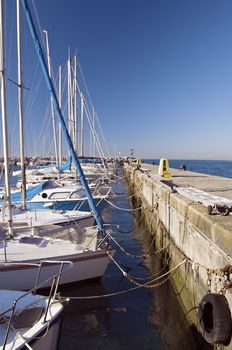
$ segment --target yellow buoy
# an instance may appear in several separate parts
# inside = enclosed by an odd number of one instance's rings
[[[167,159],[160,159],[158,174],[163,177],[166,178],[171,178],[172,175],[171,175],[169,167],[169,163]]]
[[[141,167],[141,160],[139,159],[137,159],[137,169],[140,169]]]

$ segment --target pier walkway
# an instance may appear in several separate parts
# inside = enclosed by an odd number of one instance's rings
[[[197,309],[200,302],[207,293],[224,294],[229,304],[230,310],[232,310],[232,299],[231,276],[226,275],[225,268],[232,265],[232,179],[200,173],[191,172],[186,170],[170,169],[172,177],[168,179],[158,176],[158,166],[143,163],[139,169],[135,163],[124,165],[126,177],[136,206],[141,208],[141,214],[154,240],[156,250],[161,248],[170,259],[169,270],[185,259],[187,264],[173,276],[173,282],[182,305],[187,315],[188,321],[200,331],[197,311],[187,312],[193,308]],[[227,350],[232,350],[232,342],[226,346]],[[224,208],[221,204],[225,203]]]
[[[158,176],[158,166],[156,165],[147,164],[143,163],[142,166],[141,171],[143,171],[150,177],[156,181],[163,181],[164,184],[170,182],[174,188],[177,187],[177,194],[179,186],[182,189],[192,187],[200,190],[206,192],[213,197],[214,196],[221,197],[222,201],[226,198],[232,205],[232,179],[223,177],[210,175],[202,173],[199,173],[171,168],[170,171],[173,176],[169,179],[165,179]],[[208,209],[202,200],[199,195],[199,201],[192,199],[192,204],[188,204],[188,206],[194,205],[196,208],[196,204],[199,203],[198,208],[201,212],[201,216],[204,215],[210,222],[209,224],[213,225],[218,224],[217,227],[218,230],[223,229],[228,231],[228,234],[224,235],[224,242],[220,242],[222,243],[221,249],[225,248],[228,255],[232,258],[232,214],[224,216],[222,211],[221,215],[208,215]],[[189,197],[180,191],[182,196],[189,202],[190,197]],[[216,199],[214,203],[217,203]]]

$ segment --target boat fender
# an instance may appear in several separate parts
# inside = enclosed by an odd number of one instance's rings
[[[42,206],[45,208],[50,208],[51,206],[51,208],[55,206],[55,202],[49,202],[47,203],[46,203]]]
[[[230,308],[227,300],[224,295],[217,294],[211,293],[207,293],[202,299],[199,305],[198,311],[198,315],[203,337],[208,343],[213,344],[218,344],[227,345],[230,343],[232,334],[232,322]]]

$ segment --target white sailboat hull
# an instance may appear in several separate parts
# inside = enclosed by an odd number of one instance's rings
[[[98,251],[78,254],[75,256],[62,256],[61,260],[70,260],[73,264],[72,268],[68,270],[61,276],[60,285],[83,281],[102,277],[109,263],[109,257],[107,253],[101,250],[96,250]],[[4,263],[0,265],[0,289],[25,290],[30,290],[35,284],[38,271],[38,267],[32,265],[40,262],[38,261],[34,261],[27,264],[20,265],[19,261],[17,264],[11,263]],[[54,266],[47,266],[43,267],[40,280],[43,281],[49,278],[58,272],[60,265],[56,267]],[[46,288],[51,286],[51,280],[47,283],[44,283],[43,287]],[[54,260],[59,260],[59,257],[54,257]]]
[[[74,222],[81,228],[89,227],[94,225],[95,220],[91,212],[77,211],[67,211],[63,210],[55,211],[42,209],[32,210],[23,210],[19,208],[14,208],[12,211],[12,216],[13,224],[14,228],[20,228],[35,227],[43,225],[60,225],[65,226],[69,225]],[[6,212],[2,210],[0,213],[0,226],[4,226],[8,225],[8,216]]]
[[[44,331],[36,337],[38,339],[30,341],[29,344],[33,350],[43,350],[47,349],[52,350],[57,350],[58,346],[59,338],[60,331],[62,318],[62,314],[61,314],[59,315],[58,315],[57,319],[53,321],[48,330],[46,334],[46,336],[44,336]]]
[[[62,303],[58,300],[53,298],[49,300],[48,297],[42,296],[34,293],[34,290],[28,293],[24,294],[20,291],[4,290],[0,290],[0,311],[1,315],[0,332],[0,349],[4,348],[6,350],[19,350],[29,348],[35,350],[43,350],[47,349],[52,350],[56,350],[58,345],[63,307]],[[13,312],[13,316],[11,320],[9,319]]]
[[[34,233],[40,233],[36,235],[21,234],[8,241],[1,242],[0,249],[0,289],[28,290],[35,286],[36,280],[39,284],[43,280],[43,288],[51,286],[51,279],[49,282],[45,281],[60,272],[60,262],[68,261],[72,262],[72,266],[67,267],[67,264],[63,266],[63,272],[59,284],[65,284],[87,280],[102,277],[106,269],[109,262],[109,251],[98,247],[98,232],[96,227],[90,227],[80,231],[75,226],[61,227],[52,225],[34,229]],[[38,266],[42,262],[44,267],[39,270]],[[38,272],[40,272],[40,277],[38,282],[37,280]],[[49,261],[53,261],[52,265]]]

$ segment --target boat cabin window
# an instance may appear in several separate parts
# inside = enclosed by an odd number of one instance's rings
[[[25,237],[21,237],[19,240],[20,243],[31,244],[36,245],[40,245],[45,241],[47,241],[42,237],[38,237],[24,236]]]
[[[81,198],[85,197],[85,193],[83,189],[79,189],[81,190],[74,191],[71,195],[70,198]]]
[[[54,192],[56,193],[52,193],[49,198],[50,199],[67,199],[69,197],[70,193],[71,192]]]

